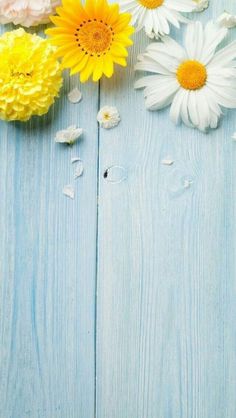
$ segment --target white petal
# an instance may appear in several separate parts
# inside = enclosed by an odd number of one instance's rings
[[[180,88],[176,94],[173,100],[170,111],[170,116],[172,121],[176,124],[178,124],[180,121],[180,116],[183,98],[184,98],[186,94],[186,90]]]
[[[185,37],[185,45],[188,55],[189,59],[201,60],[202,51],[204,44],[204,36],[203,27],[201,22],[193,22],[195,23],[190,23],[187,27]]]
[[[177,28],[180,28],[179,22],[181,22],[186,23],[187,19],[185,19],[182,17],[184,20],[181,19],[181,15],[177,12],[173,10],[171,10],[163,6],[162,11],[163,15],[167,20],[169,22],[174,26]]]
[[[147,86],[144,91],[146,109],[153,110],[161,109],[169,105],[172,101],[176,93],[179,88],[177,81],[173,78],[173,79],[167,77],[163,77],[157,78],[157,76],[153,76],[156,78],[152,84],[149,76],[146,86]],[[145,77],[140,81],[143,86],[145,82]]]
[[[211,74],[209,71],[208,74],[208,79],[207,83],[211,82],[210,83],[215,85],[216,87],[219,86],[228,88],[229,87],[235,89],[236,87],[236,78],[232,78],[232,76],[228,77],[226,77],[222,74],[221,76],[220,71],[214,73],[212,70]]]
[[[190,122],[188,108],[188,104],[190,91],[186,91],[185,95],[183,97],[181,108],[181,116],[182,120],[186,126],[191,127],[193,127],[193,124]]]
[[[75,175],[74,173],[74,178],[76,179],[81,176],[83,175],[84,169],[83,162],[80,160],[76,166]]]
[[[200,90],[196,91],[196,100],[197,110],[199,117],[199,122],[198,126],[197,126],[199,130],[204,131],[209,128],[210,124],[210,111],[208,103],[206,99],[206,94],[205,94],[203,89],[198,89]]]
[[[135,89],[137,89],[146,87],[150,86],[151,87],[155,87],[155,86],[164,84],[165,86],[168,85],[169,81],[173,80],[171,79],[173,78],[169,76],[157,75],[151,75],[143,77],[134,83],[136,84],[134,85]]]
[[[153,59],[168,71],[172,73],[175,72],[181,61],[177,58],[169,55],[165,51],[161,51],[156,45],[152,43],[147,49],[150,57]]]
[[[171,75],[171,72],[160,64],[160,63],[156,61],[157,60],[153,58],[152,59],[151,54],[142,54],[144,55],[138,57],[139,61],[135,66],[135,70],[148,71],[148,72],[159,73],[165,75]]]
[[[162,38],[162,42],[158,44],[159,46],[162,45],[162,51],[167,53],[169,55],[176,58],[179,61],[185,58],[186,57],[186,53],[183,47],[180,45],[173,39],[170,37],[166,36]],[[158,50],[157,46],[156,49]]]
[[[166,165],[170,166],[174,164],[174,160],[167,158],[165,159],[164,159],[160,162],[164,165]]]
[[[158,33],[159,31],[159,27],[155,30],[153,22],[151,10],[148,9],[145,14],[145,18],[144,25],[145,30],[147,33],[151,33],[154,29],[154,32]]]
[[[189,0],[165,0],[165,6],[171,9],[181,12],[192,12],[195,8],[196,6],[193,1]]]
[[[236,57],[236,41],[234,41],[228,45],[224,48],[217,52],[211,61],[209,67],[218,65],[221,66],[225,66],[235,59]]]
[[[226,28],[220,28],[212,21],[210,21],[206,24],[204,32],[204,47],[202,52],[201,61],[202,63],[207,64],[209,63],[213,56],[217,47],[223,40],[224,39],[228,32]]]
[[[66,143],[71,144],[75,143],[78,138],[80,138],[83,133],[83,129],[79,128],[75,128],[77,127],[74,125],[67,128],[68,129],[61,130],[56,133],[55,142],[62,143]]]
[[[216,86],[208,82],[206,87],[210,90],[212,98],[214,98],[215,102],[224,107],[229,108],[236,108],[236,90],[228,89],[224,87]]]
[[[82,99],[82,94],[80,90],[77,87],[75,88],[68,93],[68,99],[71,103],[75,104],[80,102]]]
[[[72,156],[71,161],[72,164],[77,162],[81,160],[80,159],[79,157],[73,157]]]
[[[73,186],[71,185],[66,185],[65,187],[64,185],[62,192],[63,194],[71,199],[74,199],[75,195],[75,191]]]
[[[188,105],[189,117],[192,123],[195,127],[198,127],[199,123],[199,117],[197,105],[196,100],[197,100],[196,97],[197,92],[195,91],[190,91],[189,96]]]

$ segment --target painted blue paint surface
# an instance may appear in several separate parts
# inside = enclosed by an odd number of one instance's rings
[[[143,93],[132,90],[135,76],[132,69],[138,53],[144,50],[148,40],[140,33],[132,50],[128,70],[119,69],[113,79],[102,81],[101,86],[89,84],[82,86],[83,100],[79,105],[71,105],[65,96],[78,81],[67,77],[62,96],[48,116],[25,124],[0,124],[0,358],[0,418],[194,418],[236,418],[235,392],[236,388],[235,320],[236,316],[235,228],[236,210],[236,149],[231,137],[236,128],[235,111],[227,111],[219,129],[206,135],[183,126],[175,128],[169,120],[169,110],[151,113],[144,110]],[[116,105],[121,113],[122,123],[112,131],[98,130],[96,116],[98,108],[106,104]],[[53,139],[57,130],[76,123],[85,129],[84,139],[72,148],[55,144]],[[75,182],[75,201],[62,195],[62,187],[73,182],[74,168],[69,160],[78,155],[84,162],[84,175]],[[217,17],[225,8],[236,14],[236,7],[229,2],[211,0],[210,10],[193,17],[205,21],[211,16]],[[164,166],[161,161],[167,157],[175,160],[172,166]],[[231,31],[231,37],[236,38],[236,31]],[[104,179],[104,172],[108,169],[108,176]],[[175,32],[177,39],[182,34]]]

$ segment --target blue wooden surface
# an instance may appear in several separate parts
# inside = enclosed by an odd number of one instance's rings
[[[170,123],[168,110],[152,113],[145,111],[142,93],[132,90],[135,77],[133,69],[137,54],[143,50],[148,41],[141,32],[132,50],[128,70],[119,69],[113,79],[102,81],[101,86],[88,84],[82,87],[84,98],[80,105],[71,105],[65,97],[77,80],[66,81],[62,97],[47,117],[22,125],[1,123],[0,160],[0,189],[1,195],[0,220],[0,418],[236,418],[236,361],[235,343],[236,293],[235,250],[236,148],[230,137],[236,128],[235,111],[227,111],[219,129],[206,135],[182,126],[177,128]],[[99,107],[106,104],[116,105],[121,113],[122,123],[112,131],[97,130],[96,114]],[[56,130],[77,123],[87,131],[82,141],[72,148],[55,144],[53,138]],[[74,202],[62,195],[62,187],[73,180],[73,168],[69,158],[79,155],[84,161],[85,173],[76,183],[76,196]],[[232,0],[211,0],[209,11],[193,16],[205,22],[211,16],[216,17],[225,9],[236,13]],[[174,160],[173,166],[164,166],[160,161],[168,157]],[[231,37],[236,38],[236,30],[231,30]],[[181,39],[181,33],[174,32],[177,38]]]

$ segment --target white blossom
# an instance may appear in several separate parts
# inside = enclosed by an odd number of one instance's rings
[[[61,130],[56,133],[55,142],[60,143],[66,143],[71,145],[75,143],[78,138],[83,134],[83,129],[75,127],[77,126],[75,125],[71,125],[73,126],[69,126],[67,129]]]
[[[112,106],[103,106],[98,113],[97,118],[98,121],[101,126],[105,129],[109,129],[113,128],[118,125],[121,119],[118,111],[116,107]]]
[[[42,23],[47,23],[49,20],[49,16],[55,12],[55,8],[61,4],[61,0],[0,0],[0,23],[3,24],[10,23],[19,24],[26,27],[35,26]]]

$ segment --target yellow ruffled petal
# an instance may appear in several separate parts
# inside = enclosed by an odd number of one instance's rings
[[[0,118],[6,120],[14,120],[27,121],[34,115],[42,115],[46,113],[58,95],[62,84],[62,68],[55,56],[55,49],[48,40],[40,38],[39,36],[26,33],[23,29],[19,29],[3,34],[0,39],[1,49],[0,84]]]

